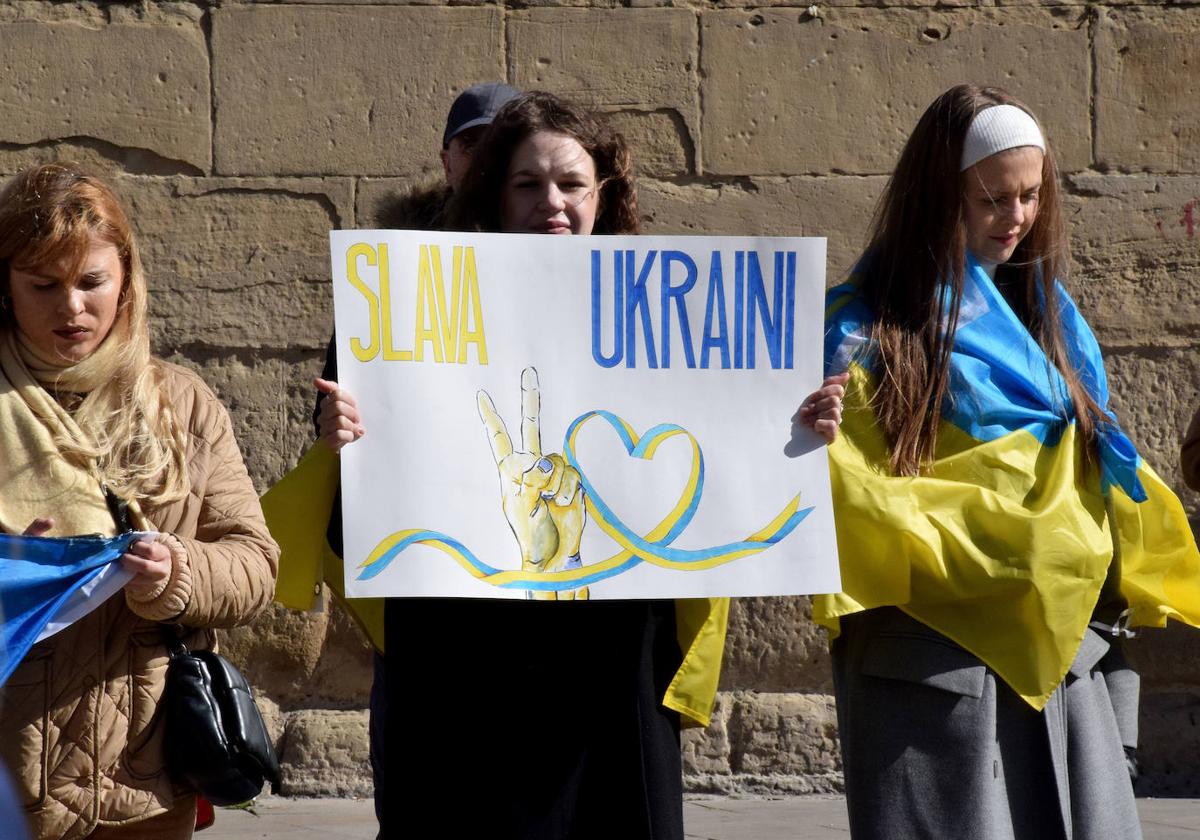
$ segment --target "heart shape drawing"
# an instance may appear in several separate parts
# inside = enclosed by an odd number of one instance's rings
[[[660,567],[676,570],[698,570],[709,569],[748,555],[757,553],[782,540],[811,512],[812,508],[799,509],[799,496],[794,497],[768,525],[740,541],[701,549],[676,549],[669,546],[690,524],[697,510],[703,490],[705,472],[703,454],[698,442],[686,429],[674,424],[658,424],[639,436],[627,422],[610,411],[597,410],[585,413],[570,424],[564,439],[563,453],[568,463],[579,472],[585,492],[589,517],[623,549],[610,559],[587,565],[587,569],[599,570],[614,564],[622,565],[630,555]],[[589,479],[576,454],[576,439],[581,429],[594,418],[602,418],[616,434],[631,457],[650,460],[663,442],[675,436],[684,435],[692,447],[691,471],[679,498],[669,514],[644,536],[639,535],[623,523]]]
[[[447,535],[424,529],[409,529],[392,534],[381,542],[362,564],[359,580],[374,578],[403,550],[414,543],[437,548],[453,558],[474,577],[497,587],[545,591],[577,589],[620,574],[642,562],[677,571],[707,570],[762,551],[786,538],[814,508],[800,508],[798,494],[767,525],[739,541],[700,549],[673,549],[670,544],[686,530],[696,513],[704,487],[704,457],[698,442],[686,429],[674,424],[660,423],[639,436],[627,422],[611,412],[595,409],[577,417],[569,426],[564,439],[563,457],[579,473],[589,516],[620,548],[618,552],[599,562],[553,572],[532,573],[521,570],[501,570],[480,561],[463,543]],[[576,438],[584,426],[597,417],[605,421],[618,437],[630,457],[651,461],[662,442],[684,435],[693,450],[689,474],[679,497],[668,514],[643,536],[626,525],[597,490],[576,455]]]

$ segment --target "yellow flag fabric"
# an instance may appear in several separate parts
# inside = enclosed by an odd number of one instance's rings
[[[344,598],[344,561],[330,549],[325,535],[339,479],[338,457],[322,444],[316,442],[293,469],[261,498],[269,530],[282,550],[276,589],[276,600],[291,609],[306,610],[313,606],[324,580],[380,653],[384,651],[383,598]],[[666,691],[662,704],[680,713],[684,726],[708,726],[718,685],[728,618],[729,598],[705,598],[676,600],[677,636],[684,659]]]
[[[680,599],[675,602],[676,612],[677,638],[684,658],[664,696],[663,705],[681,714],[683,726],[709,726],[718,686],[724,650],[730,603],[730,598],[704,598],[700,599]]]
[[[1067,673],[1081,643],[1111,567],[1121,570],[1120,589],[1129,607],[1121,623],[1162,626],[1169,617],[1200,626],[1200,554],[1180,502],[1144,462],[1108,407],[1109,397],[1101,350],[1089,326],[1061,284],[1055,284],[1054,300],[1039,299],[1041,306],[1057,309],[1069,361],[1104,415],[1097,424],[1095,448],[1097,465],[1084,464],[1072,400],[1065,381],[980,264],[968,256],[949,366],[950,387],[943,403],[934,462],[917,477],[891,475],[889,453],[872,409],[874,348],[870,339],[873,314],[859,290],[857,276],[827,294],[825,353],[826,372],[850,371],[841,434],[829,451],[843,592],[814,599],[814,618],[836,634],[840,616],[875,607],[895,606],[977,655],[1033,707],[1041,709]]]
[[[1185,513],[1178,499],[1156,473],[1143,463],[1140,476],[1149,498],[1146,503],[1136,504],[1126,496],[1114,495],[1114,526],[1119,538],[1122,567],[1121,590],[1132,611],[1132,623],[1136,626],[1163,627],[1169,618],[1200,627],[1200,557]]]
[[[312,445],[297,465],[262,497],[261,502],[268,527],[281,550],[275,600],[293,610],[307,610],[312,608],[321,592],[321,583],[325,582],[378,651],[384,652],[383,598],[345,599],[343,561],[328,545],[326,533],[339,480],[339,459],[328,447],[318,443]]]

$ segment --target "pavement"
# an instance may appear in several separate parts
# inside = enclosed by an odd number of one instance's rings
[[[843,797],[794,797],[779,799],[710,797],[688,797],[684,805],[685,833],[688,840],[849,840],[849,831]],[[289,840],[375,840],[376,828],[372,802],[365,800],[331,799],[292,799],[270,796],[259,799],[251,811],[218,810],[215,826],[197,835],[202,840],[257,840],[261,838],[285,838]],[[1145,840],[1200,840],[1200,799],[1144,799],[1137,800]]]

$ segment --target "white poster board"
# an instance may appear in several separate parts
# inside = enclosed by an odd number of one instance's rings
[[[331,232],[339,383],[356,398],[367,434],[341,451],[346,595],[609,599],[794,594],[836,591],[840,588],[825,447],[815,434],[791,422],[801,399],[821,384],[825,243],[824,238],[634,237],[468,234],[363,230]]]

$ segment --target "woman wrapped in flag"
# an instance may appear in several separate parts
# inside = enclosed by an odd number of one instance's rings
[[[1141,837],[1124,747],[1136,744],[1137,676],[1122,661],[1120,643],[1133,626],[1163,626],[1168,618],[1200,623],[1200,556],[1179,501],[1138,455],[1110,409],[1101,349],[1064,287],[1069,257],[1054,156],[1038,123],[1027,108],[999,89],[958,86],[941,95],[921,117],[880,200],[867,249],[848,282],[828,292],[826,373],[848,375],[841,432],[830,453],[844,592],[815,599],[813,616],[830,630],[851,832],[858,838],[1134,838]]]
[[[167,778],[163,749],[163,717],[157,709],[165,687],[167,652],[161,625],[169,624],[193,650],[214,646],[213,628],[245,623],[272,598],[278,551],[266,528],[225,409],[197,375],[150,356],[147,285],[128,218],[107,184],[70,166],[54,164],[28,168],[0,190],[0,549],[23,570],[34,555],[69,572],[73,545],[91,543],[119,547],[104,556],[129,579],[109,597],[92,594],[57,631],[39,641],[23,638],[24,657],[4,682],[0,726],[0,758],[15,775],[27,818],[37,838],[191,838],[197,799]],[[0,559],[0,593],[6,633],[28,605],[12,579],[20,574],[9,559]],[[50,540],[42,537],[113,536],[128,526],[151,535],[113,540]]]

